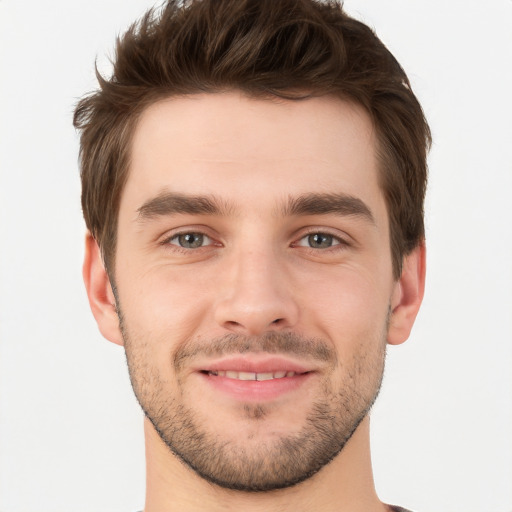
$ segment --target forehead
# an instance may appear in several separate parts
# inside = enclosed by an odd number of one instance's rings
[[[254,99],[235,91],[223,93],[193,95],[162,100],[150,106],[142,113],[135,130],[132,142],[130,171],[121,204],[135,211],[146,199],[167,191],[191,194],[220,195],[232,204],[238,202],[242,205],[258,199],[261,206],[291,196],[314,192],[323,193],[340,192],[369,200],[379,199],[371,196],[380,194],[377,177],[376,141],[372,123],[367,113],[355,104],[332,97],[323,97],[304,100]]]

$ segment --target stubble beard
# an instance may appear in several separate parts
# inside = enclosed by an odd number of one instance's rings
[[[268,333],[258,338],[230,335],[203,343],[192,340],[174,354],[174,366],[178,376],[176,389],[171,389],[149,360],[151,340],[134,339],[127,329],[120,313],[121,326],[125,343],[127,362],[132,386],[143,411],[164,443],[183,463],[204,479],[223,488],[248,492],[263,492],[286,488],[300,483],[314,475],[339,454],[372,406],[380,390],[384,367],[386,339],[385,335],[373,343],[360,345],[372,349],[356,353],[352,361],[339,362],[335,352],[326,341],[307,339],[292,333]],[[334,390],[331,379],[325,378],[321,386],[322,393],[312,404],[301,429],[296,433],[265,441],[250,439],[235,439],[227,432],[213,432],[206,421],[200,422],[198,413],[185,403],[184,392],[179,376],[180,366],[184,366],[187,360],[199,354],[204,355],[257,352],[291,353],[327,358],[333,369],[342,364],[342,382]],[[244,421],[263,422],[271,407],[267,404],[245,404],[244,409]]]

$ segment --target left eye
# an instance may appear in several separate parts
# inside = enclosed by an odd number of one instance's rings
[[[312,233],[300,239],[297,245],[299,246],[308,247],[316,249],[326,249],[336,245],[340,245],[340,240],[332,235],[326,233],[322,233]]]
[[[169,244],[178,245],[183,248],[188,249],[193,249],[205,246],[211,244],[211,239],[207,236],[201,233],[193,232],[186,233],[181,233],[176,235],[169,240]]]

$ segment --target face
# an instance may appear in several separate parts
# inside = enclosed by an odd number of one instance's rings
[[[174,454],[205,479],[227,488],[257,491],[293,486],[320,470],[338,454],[367,413],[378,392],[382,376],[388,330],[396,304],[399,284],[393,280],[386,206],[378,182],[375,135],[369,117],[357,106],[329,97],[300,101],[256,100],[233,92],[176,98],[154,104],[143,113],[133,138],[131,167],[120,205],[115,273],[116,299],[131,378],[137,398],[157,432]]]

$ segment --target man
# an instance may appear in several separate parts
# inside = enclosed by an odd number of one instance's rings
[[[374,490],[369,447],[369,413],[382,381],[386,345],[406,341],[423,297],[425,271],[423,212],[429,130],[404,71],[368,27],[346,15],[338,4],[309,0],[208,0],[187,2],[169,1],[160,13],[150,11],[119,40],[112,78],[99,77],[100,89],[78,103],[74,123],[81,131],[82,203],[87,226],[84,278],[93,314],[104,337],[124,346],[133,388],[145,415],[147,486],[145,512],[180,510],[342,511],[346,512],[404,510],[381,503]]]

